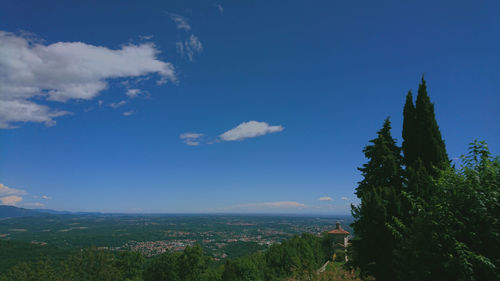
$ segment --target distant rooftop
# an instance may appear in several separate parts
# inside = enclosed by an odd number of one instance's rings
[[[328,231],[328,234],[334,234],[349,235],[350,233],[342,228],[339,221],[338,223],[337,221],[336,226],[336,228],[332,230]]]

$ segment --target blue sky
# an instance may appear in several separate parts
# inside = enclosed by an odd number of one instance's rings
[[[500,20],[500,6],[497,1],[316,1],[193,1],[0,1],[0,189],[1,202],[29,208],[40,207],[60,210],[118,212],[239,212],[347,214],[351,202],[357,202],[353,193],[360,176],[356,168],[365,162],[362,149],[381,126],[385,117],[390,116],[393,123],[393,136],[401,141],[402,110],[407,90],[416,90],[424,72],[439,124],[451,159],[465,153],[469,142],[476,138],[487,141],[494,155],[500,152]]]

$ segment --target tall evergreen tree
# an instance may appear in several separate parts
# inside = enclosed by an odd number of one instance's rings
[[[416,144],[417,140],[416,119],[416,111],[413,100],[412,92],[410,90],[406,97],[406,101],[403,112],[403,124],[402,135],[403,139],[402,148],[404,156],[405,156],[403,160],[405,165],[408,167],[417,160],[417,151]]]
[[[440,169],[445,169],[449,166],[449,162],[444,142],[441,136],[440,130],[435,117],[434,106],[431,102],[427,93],[426,82],[423,76],[422,79],[421,84],[419,85],[415,111],[416,115],[417,137],[417,157],[421,159],[425,168],[432,172],[434,166]]]
[[[389,226],[395,217],[399,217],[401,208],[399,200],[402,186],[402,158],[400,154],[401,150],[396,144],[390,133],[391,127],[389,119],[385,119],[383,128],[378,133],[377,138],[370,141],[370,145],[366,146],[363,151],[368,161],[360,170],[364,178],[359,184],[356,190],[356,194],[361,200],[360,206],[352,206],[352,211],[355,221],[352,225],[357,237],[352,242],[351,251],[354,257],[353,265],[360,268],[363,276],[372,275],[378,280],[394,280],[394,268],[393,251],[396,241]]]
[[[407,95],[403,113],[403,129],[402,133],[403,141],[402,148],[404,156],[403,161],[406,167],[406,173],[405,177],[407,182],[408,191],[412,194],[426,201],[429,199],[433,191],[432,178],[436,179],[440,172],[450,166],[444,142],[435,118],[434,107],[427,93],[427,89],[425,80],[422,76],[422,80],[419,86],[415,106],[414,106],[411,90]]]

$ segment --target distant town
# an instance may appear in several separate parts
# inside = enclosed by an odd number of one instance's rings
[[[305,216],[295,217],[291,216],[227,215],[122,215],[90,214],[83,215],[71,214],[58,215],[48,214],[42,214],[35,217],[29,217],[5,218],[0,220],[0,239],[17,241],[29,241],[34,244],[41,245],[49,244],[68,249],[76,249],[95,246],[96,248],[116,251],[127,250],[139,252],[148,257],[159,255],[168,251],[173,252],[183,251],[187,246],[201,245],[206,253],[215,261],[242,256],[253,252],[266,250],[270,245],[281,242],[292,237],[306,232],[317,235],[335,228],[336,221],[342,221],[344,226],[349,228],[351,217],[347,216],[332,217],[316,216]]]

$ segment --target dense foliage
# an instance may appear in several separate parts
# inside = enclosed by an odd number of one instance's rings
[[[0,273],[4,272],[8,269],[19,263],[24,262],[35,262],[41,259],[49,257],[52,259],[56,259],[61,260],[68,258],[70,252],[51,245],[41,245],[33,243],[29,243],[18,241],[14,241],[0,240]]]
[[[352,225],[356,235],[352,242],[351,250],[354,258],[353,262],[361,268],[363,275],[373,275],[382,280],[392,280],[394,264],[392,253],[395,244],[395,240],[390,230],[384,225],[401,214],[401,208],[399,200],[401,191],[403,171],[401,165],[400,149],[390,134],[391,124],[387,118],[383,127],[378,133],[378,137],[371,142],[364,150],[365,156],[370,160],[360,170],[365,178],[359,184],[356,193],[363,203],[353,209],[353,214],[355,221]]]
[[[43,281],[50,280],[57,281],[61,280],[94,281],[104,280],[153,281],[229,280],[233,281],[244,280],[283,280],[289,278],[296,278],[300,280],[313,280],[321,277],[315,272],[333,255],[334,249],[331,237],[326,234],[320,237],[307,233],[300,236],[296,236],[279,244],[274,244],[266,251],[253,254],[228,261],[224,264],[216,264],[208,256],[204,255],[203,250],[199,245],[188,247],[183,252],[167,252],[161,255],[147,259],[137,252],[123,251],[116,252],[94,248],[89,248],[57,260],[45,257],[41,258],[36,261],[19,263],[0,275],[0,281]],[[353,280],[355,274],[346,272],[347,280]]]
[[[500,214],[500,161],[490,156],[486,143],[475,141],[470,146],[469,153],[461,158],[463,165],[459,168],[450,165],[444,143],[435,118],[434,107],[428,96],[425,80],[421,81],[415,107],[410,91],[404,109],[402,156],[390,135],[390,127],[387,120],[378,135],[364,151],[368,161],[361,169],[364,179],[358,184],[357,195],[361,200],[360,206],[351,206],[355,221],[353,225],[356,236],[349,251],[351,267],[360,267],[362,277],[372,276],[379,280],[500,280],[500,226],[498,214]]]
[[[463,164],[460,169],[447,168],[435,183],[435,192],[428,202],[424,202],[417,197],[409,197],[412,204],[411,211],[415,214],[407,228],[402,233],[405,239],[403,239],[399,251],[394,254],[401,260],[399,274],[403,280],[500,280],[500,222],[499,218],[500,210],[500,163],[498,158],[492,158],[485,143],[474,141],[471,145],[468,156],[462,157]]]

